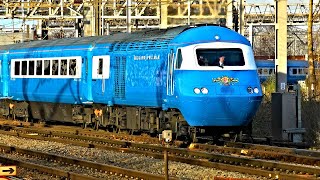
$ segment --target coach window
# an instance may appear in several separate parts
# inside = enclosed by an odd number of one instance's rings
[[[292,74],[297,74],[297,69],[295,68],[292,69]]]
[[[268,75],[268,68],[264,68],[263,71],[263,75]]]
[[[76,59],[70,59],[69,62],[69,75],[75,76],[76,74]]]
[[[58,69],[59,65],[58,67],[59,63],[59,60],[52,60],[52,75],[58,75]]]
[[[14,64],[15,69],[14,74],[15,75],[20,75],[20,61],[15,61]]]
[[[27,67],[28,69],[27,65],[27,61],[22,61],[22,71],[21,75],[27,75]]]
[[[50,75],[50,60],[44,60],[44,75]]]
[[[32,60],[30,61],[29,62],[29,75],[34,75],[34,70],[35,64],[33,60]]]
[[[60,75],[67,75],[67,60],[66,59],[62,59],[61,62],[60,71]]]
[[[36,68],[36,75],[42,75],[42,60],[37,60],[36,63],[37,61]]]

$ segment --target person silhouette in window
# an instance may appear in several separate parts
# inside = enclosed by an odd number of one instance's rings
[[[224,68],[224,66],[225,56],[220,56],[219,59],[219,67]]]
[[[199,56],[198,63],[200,66],[208,66],[209,64],[208,60],[202,56]]]

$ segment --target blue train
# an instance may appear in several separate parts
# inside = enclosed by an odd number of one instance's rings
[[[293,85],[298,83],[298,81],[302,81],[305,80],[308,73],[308,61],[302,60],[288,60],[287,63],[287,71],[288,69],[287,76],[287,81],[289,85]],[[275,74],[275,69],[274,60],[256,60],[256,64],[257,66],[258,72],[261,82],[263,82]],[[317,63],[315,63],[315,67],[317,70]]]
[[[232,129],[241,129],[250,123],[262,99],[262,94],[252,49],[248,40],[239,34],[227,28],[211,25],[198,25],[194,26],[181,26],[172,28],[156,30],[147,30],[130,34],[124,33],[117,33],[107,36],[88,37],[69,39],[60,39],[48,41],[38,41],[12,45],[0,46],[1,73],[0,92],[0,113],[4,115],[29,119],[64,121],[87,124],[93,124],[95,128],[105,127],[111,130],[124,130],[154,133],[158,133],[165,129],[172,129],[175,134],[180,137],[189,136],[196,137],[204,134],[223,133]]]

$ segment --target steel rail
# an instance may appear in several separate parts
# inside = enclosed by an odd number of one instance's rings
[[[143,154],[157,158],[163,158],[163,151],[166,150],[169,152],[169,159],[175,161],[191,164],[199,165],[207,167],[215,167],[219,169],[223,169],[258,175],[262,175],[267,177],[271,176],[274,177],[279,176],[280,173],[282,177],[287,177],[292,179],[297,178],[297,179],[302,178],[313,179],[320,174],[320,169],[318,168],[303,166],[277,162],[272,162],[263,160],[251,159],[247,157],[239,157],[227,155],[220,155],[206,152],[196,151],[192,151],[184,149],[174,148],[164,148],[166,147],[152,145],[135,143],[131,142],[120,142],[121,146],[115,146],[111,147],[104,144],[100,141],[104,141],[99,138],[89,138],[91,142],[87,143],[82,141],[71,140],[65,139],[59,139],[52,137],[41,137],[42,140],[47,140],[68,143],[80,146],[105,149],[125,152],[130,153],[134,153]],[[21,137],[30,137],[30,135],[24,135],[10,132],[10,134],[15,134]],[[295,173],[301,174],[296,176]],[[80,138],[79,136],[76,137]]]
[[[36,151],[9,146],[0,144],[0,149],[1,149],[6,153],[11,153],[16,152],[16,153],[29,155],[53,161],[64,162],[64,163],[77,165],[83,167],[87,167],[101,171],[112,173],[112,174],[126,176],[130,178],[147,179],[154,180],[165,179],[165,177],[163,176],[134,170],[122,168],[120,167],[109,165],[97,163],[92,162],[84,160],[60,156],[54,154],[41,152],[40,151]],[[62,176],[66,175],[64,171],[57,171],[57,175]],[[16,164],[14,165],[26,167],[22,162],[22,166],[19,162],[13,162],[10,164]],[[53,168],[47,168],[48,173],[55,174],[55,171],[51,170],[49,170]],[[36,168],[40,167],[40,169],[38,170],[42,170],[40,165]],[[173,177],[169,179],[177,179]],[[69,176],[64,176],[67,177]]]
[[[77,174],[69,171],[65,171],[60,169],[48,167],[32,163],[23,161],[21,160],[11,159],[7,157],[0,155],[0,162],[4,163],[5,164],[13,164],[19,167],[21,167],[29,169],[34,169],[39,171],[43,173],[46,173],[59,176],[60,177],[64,177],[68,179],[75,180],[98,180],[98,178]]]

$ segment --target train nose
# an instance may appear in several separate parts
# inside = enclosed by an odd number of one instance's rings
[[[238,97],[217,97],[207,98],[204,100],[195,100],[183,103],[180,108],[183,115],[187,121],[191,126],[240,126],[247,125],[256,112],[258,108],[262,98],[261,96],[250,96],[252,97],[244,96],[240,96]]]

